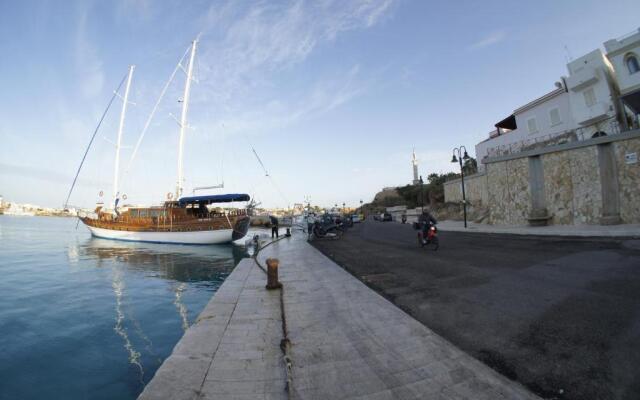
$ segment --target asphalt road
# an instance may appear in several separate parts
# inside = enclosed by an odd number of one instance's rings
[[[517,380],[545,399],[640,400],[640,241],[519,236],[473,233],[440,232],[440,250],[430,252],[417,246],[416,233],[410,225],[368,221],[356,225],[339,240],[316,240],[312,243],[325,254],[418,320],[456,345],[511,379]]]

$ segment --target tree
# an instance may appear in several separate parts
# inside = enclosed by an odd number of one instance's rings
[[[478,169],[477,165],[477,161],[474,157],[470,157],[464,162],[463,166],[463,170],[465,175],[469,175],[477,173]]]

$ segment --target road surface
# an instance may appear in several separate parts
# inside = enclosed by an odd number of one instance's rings
[[[428,251],[417,246],[416,233],[410,225],[369,220],[350,229],[341,240],[315,240],[314,245],[333,260],[427,326],[462,349],[508,377],[522,383],[544,398],[585,400],[592,399],[640,399],[640,240],[627,240],[516,236],[475,233],[440,232],[440,250]]]

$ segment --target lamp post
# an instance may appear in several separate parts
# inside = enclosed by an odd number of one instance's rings
[[[420,195],[421,203],[421,214],[425,213],[424,212],[424,208],[423,187],[423,179],[421,175],[420,175],[419,179],[420,187],[420,191],[421,197]]]
[[[462,194],[463,200],[464,227],[467,228],[467,222],[466,199],[465,192],[464,179],[463,160],[466,162],[469,158],[467,151],[464,145],[453,149],[453,156],[451,162],[454,163],[459,162],[461,175]],[[457,152],[457,157],[455,156]]]

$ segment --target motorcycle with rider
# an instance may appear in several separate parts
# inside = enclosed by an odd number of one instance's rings
[[[428,246],[433,247],[434,250],[437,250],[439,246],[439,239],[437,235],[438,231],[436,226],[438,222],[432,214],[428,211],[424,210],[421,215],[420,215],[416,224],[416,229],[418,229],[418,240],[419,244],[423,247]]]

